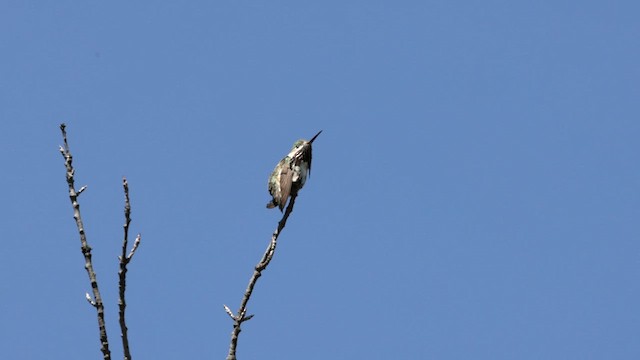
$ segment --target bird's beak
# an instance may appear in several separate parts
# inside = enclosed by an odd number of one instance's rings
[[[309,140],[309,144],[310,144],[315,140],[318,135],[321,135],[319,134],[323,132],[322,131],[321,129],[318,133]]]

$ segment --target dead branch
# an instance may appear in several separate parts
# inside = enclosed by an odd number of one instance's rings
[[[291,197],[287,208],[275,231],[273,232],[271,240],[264,254],[261,259],[254,268],[254,272],[250,280],[241,302],[240,307],[237,313],[233,314],[229,307],[224,305],[225,311],[231,318],[234,322],[233,327],[228,355],[226,360],[236,360],[236,351],[238,339],[241,329],[241,324],[246,321],[250,320],[254,315],[246,315],[247,306],[257,281],[262,274],[262,271],[266,269],[274,255],[277,244],[277,240],[280,233],[284,228],[287,220],[293,209],[297,193],[293,193]]]
[[[118,302],[119,308],[119,322],[121,330],[121,337],[123,346],[124,358],[126,360],[130,360],[132,359],[129,346],[128,333],[128,329],[125,318],[126,303],[125,298],[127,265],[131,260],[141,241],[141,235],[138,234],[130,251],[127,255],[129,225],[131,222],[131,210],[129,194],[129,189],[127,180],[123,177],[123,186],[125,197],[125,206],[124,208],[125,222],[123,226],[124,231],[124,235],[121,253],[119,257],[119,298]]]
[[[69,196],[73,208],[74,216],[81,242],[81,250],[85,260],[85,268],[88,274],[93,294],[93,299],[87,292],[86,297],[90,304],[96,309],[100,334],[101,350],[103,354],[103,359],[107,360],[111,359],[104,315],[104,308],[103,303],[99,289],[97,278],[92,263],[91,248],[88,243],[80,211],[80,206],[78,200],[79,195],[88,187],[84,186],[78,191],[75,190],[74,180],[75,170],[72,165],[73,158],[68,145],[66,130],[66,126],[64,123],[59,126],[62,133],[64,145],[60,146],[59,150],[65,160],[66,178],[69,190]]]

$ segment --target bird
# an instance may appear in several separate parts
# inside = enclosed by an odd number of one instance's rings
[[[311,172],[312,154],[312,142],[322,133],[322,129],[308,141],[303,139],[297,140],[290,151],[275,167],[268,180],[268,189],[273,199],[267,203],[266,208],[271,209],[277,206],[282,212],[290,196],[297,193],[304,185]]]

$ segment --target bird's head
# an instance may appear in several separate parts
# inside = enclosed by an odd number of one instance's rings
[[[321,129],[318,133],[309,140],[302,139],[298,140],[293,144],[292,151],[297,151],[302,149],[307,146],[309,146],[310,147],[313,142],[322,131]]]

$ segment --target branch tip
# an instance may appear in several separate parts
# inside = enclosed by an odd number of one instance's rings
[[[225,311],[235,322],[236,318],[232,311],[231,310],[226,304],[223,304]]]
[[[141,234],[138,234],[135,240],[131,250],[127,257],[128,260],[130,260],[133,256],[135,253],[141,241]]]
[[[97,306],[96,302],[93,300],[89,293],[85,293],[85,297],[86,299],[89,303],[91,305],[95,307]]]

